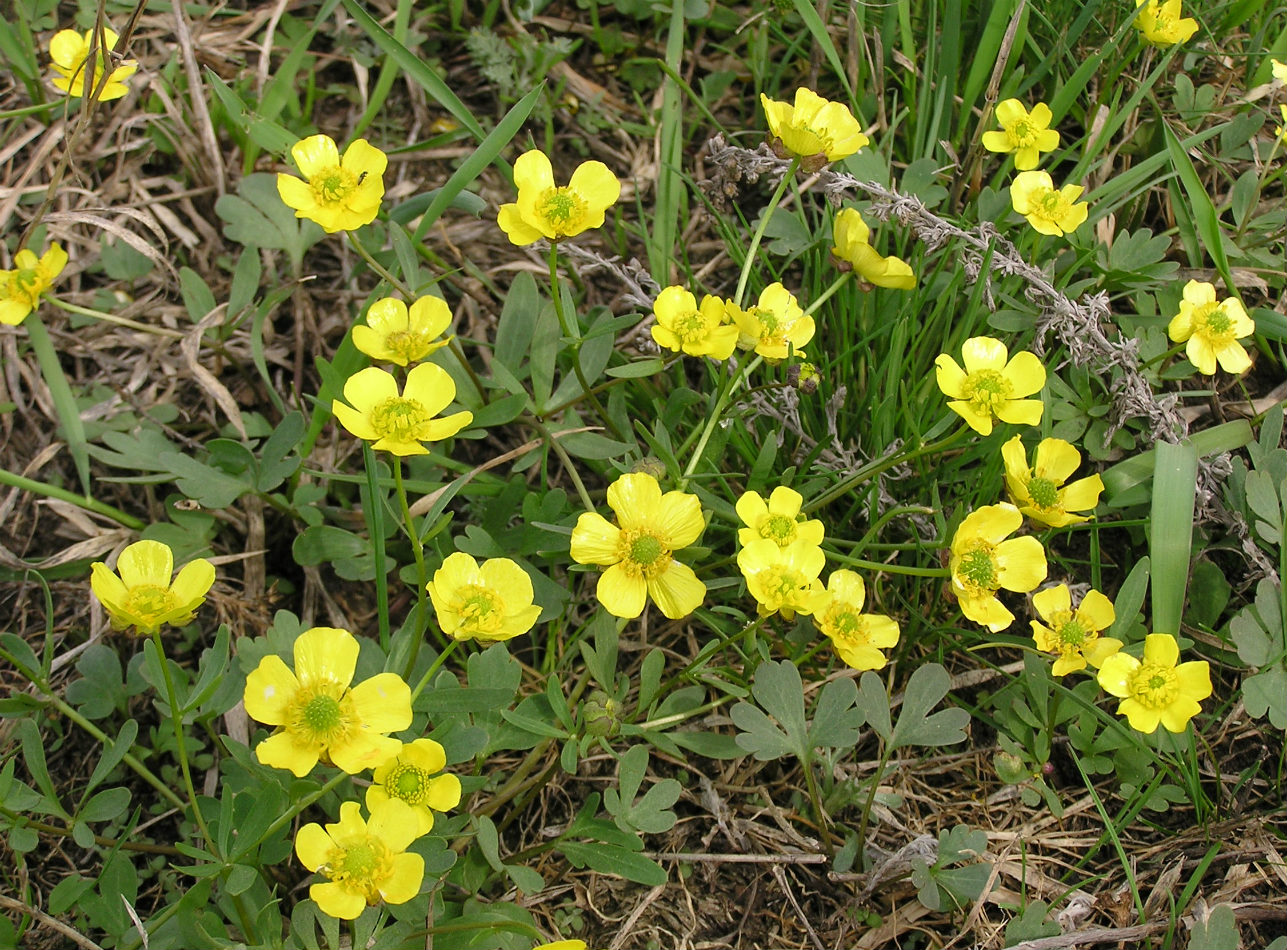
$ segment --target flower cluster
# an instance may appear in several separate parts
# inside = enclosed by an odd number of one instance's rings
[[[708,356],[718,360],[728,360],[739,343],[740,331],[729,319],[729,302],[712,295],[705,295],[699,307],[695,295],[680,286],[672,285],[662,290],[655,299],[653,308],[656,321],[650,331],[655,342],[661,347],[692,356]]]
[[[1037,169],[1041,153],[1059,148],[1060,134],[1050,127],[1054,115],[1048,105],[1039,102],[1029,111],[1019,99],[1009,98],[997,105],[996,116],[1002,128],[983,133],[982,146],[991,152],[1014,155],[1015,168],[1018,172],[1010,187],[1011,202],[1015,211],[1027,218],[1031,226],[1040,233],[1059,237],[1077,229],[1088,217],[1087,205],[1077,200],[1083,192],[1082,186],[1069,184],[1057,188],[1049,172]]]

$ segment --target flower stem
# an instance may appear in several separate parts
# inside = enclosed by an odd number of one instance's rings
[[[721,389],[713,409],[700,436],[678,485],[680,491],[686,490],[687,484],[699,463],[715,427],[719,424],[725,410],[740,381],[744,382],[751,372],[761,364],[764,358],[757,354],[750,362],[739,368]]]
[[[602,405],[586,377],[580,362],[580,354],[582,339],[574,315],[567,314],[564,309],[560,282],[558,276],[558,242],[551,242],[549,256],[549,272],[551,296],[555,310],[563,335],[572,340],[572,350],[573,368],[582,391],[615,439],[625,441],[621,433]]]
[[[853,277],[853,271],[846,271],[834,280],[828,288],[809,305],[803,312],[805,316],[810,316],[825,302]]]
[[[874,460],[843,478],[829,489],[812,499],[802,507],[802,511],[807,513],[821,508],[835,499],[850,491],[854,486],[877,476],[895,466],[947,448],[970,430],[967,425],[963,425],[951,434],[935,442],[922,445],[914,449],[892,455],[880,460]]]
[[[865,845],[871,811],[892,750],[891,744],[882,741],[879,761],[876,769],[872,777],[872,787],[864,802],[860,822],[858,834],[858,848],[857,861],[860,869],[866,869],[866,850]]]
[[[764,210],[756,227],[743,264],[733,301],[736,306],[741,307],[750,271],[770,218],[776,209],[800,165],[800,158],[797,156],[792,158],[791,162]]]
[[[417,568],[417,614],[420,624],[419,629],[412,629],[413,642],[403,676],[408,678],[414,669],[423,638],[424,629],[427,625],[425,610],[428,578],[424,557],[423,545],[411,514],[402,473],[401,459],[395,459],[393,467],[395,487],[400,509],[407,534],[410,540]]]
[[[369,509],[366,514],[367,527],[371,537],[376,583],[378,629],[381,647],[387,655],[389,649],[390,631],[389,606],[386,561],[386,538],[384,522],[384,493],[379,484],[375,454],[368,442],[362,441],[364,466],[366,474]]]
[[[296,817],[327,793],[333,790],[346,779],[351,778],[347,773],[340,771],[314,792],[299,798],[255,840],[247,842],[245,849],[231,856],[229,860],[233,863],[238,863],[262,842],[269,840],[284,827],[294,821]]]
[[[593,512],[597,510],[571,458],[567,452],[544,424],[537,417],[524,415],[523,420],[537,430],[558,456],[571,480],[586,511]]]
[[[0,485],[8,485],[35,494],[68,502],[86,510],[109,518],[125,527],[135,531],[140,531],[146,526],[144,522],[118,509],[89,497],[14,474],[4,469],[0,469]]]
[[[411,700],[413,704],[418,696],[426,687],[441,668],[450,654],[454,651],[460,641],[453,638],[438,655],[431,664],[429,668],[411,692]]]
[[[357,252],[365,261],[371,269],[400,293],[408,300],[412,300],[414,296],[410,288],[402,281],[395,277],[382,265],[373,256],[358,239],[354,231],[346,231],[349,242]]]
[[[78,305],[54,296],[44,296],[43,299],[65,311],[141,332],[182,340],[185,336],[182,332],[165,328],[142,323],[112,314]]]

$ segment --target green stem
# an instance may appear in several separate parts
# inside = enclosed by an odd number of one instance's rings
[[[859,867],[865,869],[866,861],[865,841],[870,819],[870,815],[879,786],[892,751],[890,744],[882,741],[879,762],[872,779],[872,786],[863,806],[858,834],[858,851],[857,858]]]
[[[525,414],[522,420],[537,430],[558,456],[571,480],[587,512],[595,512],[597,509],[586,488],[572,459],[545,425],[536,416],[529,416]]]
[[[14,667],[46,697],[61,714],[81,728],[105,747],[115,741],[57,695],[48,682],[43,679],[36,670],[29,669],[12,654],[0,647],[0,656]],[[183,811],[188,804],[166,784],[132,754],[126,753],[121,760],[152,787],[175,808]]]
[[[333,790],[345,780],[351,777],[342,771],[332,777],[316,791],[299,799],[271,824],[258,839],[246,843],[246,848],[230,857],[230,863],[238,863],[262,842],[270,840],[273,836],[324,795]]]
[[[417,569],[417,616],[421,625],[419,629],[412,629],[413,641],[408,661],[403,674],[404,678],[409,677],[413,672],[423,638],[426,621],[426,605],[428,577],[424,557],[423,545],[411,514],[403,478],[401,460],[395,459],[393,467],[396,494],[406,531],[411,543]]]
[[[365,261],[371,269],[408,300],[414,300],[414,294],[408,286],[389,272],[383,265],[378,262],[359,240],[353,230],[345,232],[350,244]]]
[[[833,281],[829,287],[804,310],[804,315],[807,316],[811,315],[853,277],[853,271],[846,271]]]
[[[970,430],[968,426],[963,425],[954,432],[936,442],[925,444],[913,449],[871,462],[842,479],[830,488],[805,504],[801,510],[807,513],[820,509],[830,502],[852,490],[854,486],[875,477],[895,466],[947,448]]]
[[[722,388],[715,404],[681,478],[678,486],[681,491],[685,490],[688,482],[699,463],[714,429],[718,425],[729,402],[736,389],[739,382],[744,382],[751,372],[763,362],[763,357],[757,354],[750,362],[741,367]]]
[[[809,799],[817,822],[819,834],[828,858],[834,859],[834,850],[828,825],[827,817],[824,812],[813,766],[812,754],[800,763],[804,772]]]
[[[707,659],[716,653],[750,636],[761,628],[768,618],[763,616],[757,616],[754,620],[744,626],[734,634],[726,636],[721,633],[716,640],[710,641],[702,647],[692,661],[679,672],[678,677],[686,676]]]
[[[446,661],[447,657],[453,652],[460,642],[453,638],[439,653],[410,694],[413,705],[418,696],[427,686]]]
[[[375,573],[379,637],[382,650],[387,654],[389,649],[390,629],[388,586],[388,572],[386,568],[386,539],[384,523],[384,491],[380,486],[377,470],[376,457],[368,442],[362,441],[364,465],[367,479],[367,491],[370,508],[365,514],[372,545]]]
[[[791,163],[779,183],[762,214],[754,232],[742,268],[733,301],[735,306],[741,307],[750,271],[770,218],[776,209],[800,165],[800,157],[792,157]]]
[[[617,440],[624,441],[623,436],[605,410],[584,374],[579,358],[582,342],[579,327],[573,315],[566,314],[563,304],[561,286],[558,276],[558,242],[550,242],[549,267],[550,291],[555,310],[563,335],[572,341],[573,369],[582,391],[606,426]]]
[[[100,321],[150,334],[177,339],[184,339],[186,335],[182,332],[142,323],[112,314],[78,305],[52,296],[45,296],[44,300],[67,312],[92,318]]]
[[[142,531],[146,523],[118,509],[87,496],[81,495],[0,469],[0,484],[12,486],[31,493],[68,502],[89,511],[108,517],[119,524],[134,531]]]

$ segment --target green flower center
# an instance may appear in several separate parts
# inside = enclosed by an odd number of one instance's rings
[[[342,204],[358,184],[358,178],[351,172],[339,166],[331,166],[320,171],[311,178],[309,183],[318,204],[326,206]]]
[[[39,296],[48,288],[49,282],[45,280],[39,270],[34,268],[13,270],[7,283],[5,296],[11,299],[22,301],[33,308],[37,305]]]
[[[646,578],[653,578],[664,572],[672,560],[672,553],[658,537],[640,529],[622,529],[618,548],[618,554],[621,565],[630,576],[642,576]]]
[[[1078,652],[1096,638],[1094,631],[1089,631],[1074,617],[1070,617],[1056,626],[1057,635],[1064,652]]]
[[[308,729],[316,734],[329,734],[338,728],[342,722],[342,716],[339,702],[334,697],[327,695],[315,695],[304,707],[302,713],[303,720]]]
[[[759,322],[761,329],[760,336],[763,341],[768,342],[780,338],[780,331],[783,322],[776,313],[770,310],[765,310],[754,306],[751,311]]]
[[[958,577],[966,587],[972,590],[996,591],[999,587],[997,568],[994,558],[992,546],[984,541],[979,541],[976,547],[964,553],[956,569]]]
[[[146,631],[154,630],[161,623],[163,618],[176,607],[174,595],[170,588],[152,584],[141,584],[129,588],[125,597],[123,613],[127,614],[136,625]]]
[[[322,753],[331,745],[343,742],[357,727],[351,699],[346,686],[330,680],[299,687],[285,714],[285,729],[298,743],[316,748]]]
[[[705,340],[708,335],[705,318],[697,309],[677,315],[673,322],[673,330],[684,344],[693,344]]]
[[[431,340],[425,332],[416,330],[393,331],[386,335],[384,343],[387,349],[401,358],[407,363],[413,363],[419,361],[429,352]]]
[[[391,875],[393,868],[389,849],[381,840],[369,834],[347,840],[330,850],[326,863],[318,870],[331,880],[342,885],[346,891],[364,896],[370,905],[379,901],[379,888]]]
[[[385,780],[385,789],[387,793],[413,806],[422,804],[428,788],[428,776],[421,768],[400,762]]]
[[[1061,192],[1054,189],[1046,189],[1042,195],[1036,200],[1042,215],[1051,220],[1056,220],[1064,215],[1069,210],[1069,204],[1064,198]]]
[[[785,547],[795,540],[797,529],[797,523],[795,519],[781,514],[770,514],[760,522],[759,533],[762,538],[771,539],[781,547]]]
[[[824,625],[824,630],[829,636],[863,644],[867,642],[868,638],[864,621],[862,615],[845,606],[835,606],[828,611]]]
[[[994,408],[1005,404],[1011,398],[1012,386],[998,370],[984,369],[968,374],[963,385],[964,400],[979,414],[993,415]]]
[[[400,397],[390,397],[373,407],[370,414],[370,420],[372,427],[381,438],[397,442],[407,443],[420,441],[422,432],[432,419],[432,415],[417,400]]]
[[[471,633],[493,633],[503,625],[505,611],[503,601],[494,589],[479,585],[469,584],[462,588],[460,594],[461,601],[458,610],[461,620],[462,629]]]
[[[1026,120],[1020,120],[1009,130],[1011,139],[1016,146],[1021,147],[1025,147],[1032,144],[1035,133],[1030,123]]]
[[[1050,509],[1058,507],[1059,499],[1059,489],[1057,484],[1051,480],[1040,476],[1033,476],[1028,482],[1027,487],[1028,493],[1034,505],[1039,508]]]
[[[1210,302],[1199,306],[1194,310],[1193,317],[1195,332],[1207,337],[1213,345],[1231,342],[1234,338],[1234,323],[1226,312],[1222,303]]]
[[[1173,703],[1179,692],[1178,676],[1174,668],[1145,663],[1135,673],[1130,684],[1130,693],[1139,703],[1149,709],[1158,710],[1166,709]]]
[[[566,187],[553,187],[544,192],[536,203],[535,210],[544,220],[556,236],[567,236],[578,233],[585,228],[582,223],[586,213],[586,205],[583,199]]]

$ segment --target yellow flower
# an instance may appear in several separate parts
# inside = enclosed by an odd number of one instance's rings
[[[532,949],[535,950],[587,950],[587,945],[584,941],[577,939],[566,939],[540,945]]]
[[[737,563],[746,581],[747,589],[756,600],[759,614],[764,617],[778,612],[787,620],[793,619],[796,613],[810,615],[825,604],[827,593],[818,577],[826,561],[822,549],[799,540],[786,547],[780,547],[772,538],[760,538],[743,546],[737,557]]]
[[[1037,446],[1033,466],[1029,468],[1021,437],[1016,435],[1002,446],[1006,483],[1012,502],[1028,517],[1052,527],[1061,527],[1089,520],[1090,515],[1080,515],[1073,512],[1093,511],[1104,488],[1102,480],[1098,473],[1065,485],[1065,481],[1079,466],[1081,458],[1075,447],[1065,440],[1054,438],[1043,439]]]
[[[848,107],[843,104],[822,98],[811,90],[802,87],[796,90],[794,104],[770,99],[764,94],[760,96],[772,138],[778,141],[784,151],[800,157],[813,171],[827,162],[835,161],[853,154],[868,144],[869,140]]]
[[[727,322],[727,303],[720,298],[705,294],[699,309],[695,296],[681,286],[669,286],[659,293],[654,303],[656,322],[651,328],[652,338],[661,346],[673,351],[695,356],[709,356],[720,361],[729,358],[737,345],[739,334],[737,327]]]
[[[19,325],[38,305],[40,296],[50,288],[68,262],[68,255],[57,242],[52,242],[48,249],[39,259],[29,248],[18,251],[14,259],[15,269],[0,272],[0,325]]]
[[[895,289],[912,289],[915,285],[915,275],[907,263],[895,256],[883,257],[869,244],[870,230],[857,209],[845,208],[836,215],[833,226],[833,245],[831,252],[842,270],[853,269],[861,279],[872,285]]]
[[[190,622],[216,578],[214,567],[207,559],[197,558],[185,565],[173,579],[173,552],[167,544],[151,540],[142,540],[129,545],[120,552],[114,573],[102,562],[91,563],[91,590],[106,610],[114,629],[121,630],[134,626],[138,635],[150,635],[166,624],[181,626]]]
[[[403,747],[400,741],[386,734],[407,728],[412,720],[410,687],[396,673],[380,673],[350,688],[359,652],[358,640],[349,632],[339,628],[315,627],[301,633],[294,643],[294,672],[276,655],[265,656],[247,678],[244,699],[245,711],[257,721],[282,728],[256,746],[257,759],[267,766],[288,769],[302,778],[321,760],[351,774],[383,764]]]
[[[1140,31],[1144,41],[1154,46],[1163,47],[1186,41],[1197,31],[1199,26],[1195,19],[1182,17],[1181,0],[1136,0],[1137,4],[1136,26]]]
[[[728,309],[740,333],[738,346],[753,350],[768,360],[781,360],[792,354],[803,355],[802,349],[814,336],[816,326],[812,317],[804,314],[795,297],[778,281],[762,290],[757,303],[746,310],[731,304]]]
[[[357,438],[372,442],[375,450],[387,450],[398,456],[428,454],[422,442],[439,441],[453,436],[472,421],[472,413],[464,410],[442,418],[437,415],[455,398],[456,388],[451,376],[434,363],[421,363],[408,372],[404,392],[399,396],[397,381],[391,373],[375,367],[369,367],[354,374],[345,383],[343,394],[349,405],[333,400],[332,410],[342,425]]]
[[[1176,639],[1169,634],[1151,634],[1146,637],[1142,661],[1124,652],[1118,652],[1104,660],[1098,674],[1098,683],[1110,694],[1121,699],[1117,712],[1126,716],[1131,728],[1150,735],[1160,723],[1172,733],[1183,732],[1191,718],[1200,711],[1200,701],[1212,694],[1208,662],[1194,661],[1177,664],[1179,649]]]
[[[1001,102],[996,109],[996,117],[1003,130],[986,132],[982,137],[982,144],[987,150],[998,153],[1015,153],[1015,168],[1020,171],[1036,169],[1039,159],[1039,153],[1052,151],[1059,147],[1060,137],[1058,131],[1048,128],[1053,117],[1049,107],[1039,101],[1030,113],[1018,99],[1011,98]]]
[[[583,162],[574,171],[567,186],[555,186],[550,159],[540,150],[530,150],[519,157],[514,166],[514,181],[518,192],[517,202],[502,205],[499,211],[498,224],[513,244],[520,246],[530,244],[542,237],[555,242],[603,225],[606,210],[619,199],[620,182],[603,163],[596,161]]]
[[[1023,171],[1016,176],[1010,188],[1013,209],[1025,216],[1033,228],[1043,234],[1058,236],[1072,232],[1086,220],[1089,208],[1085,202],[1075,203],[1084,190],[1080,185],[1066,185],[1061,189],[1055,189],[1050,175],[1044,171]]]
[[[340,919],[356,919],[366,908],[382,901],[387,904],[402,904],[418,895],[424,875],[424,860],[419,854],[405,852],[417,836],[418,825],[411,808],[399,800],[390,800],[371,810],[369,821],[362,820],[360,804],[348,800],[340,806],[340,821],[322,826],[316,823],[304,825],[295,836],[295,851],[302,865],[328,879],[310,886],[309,895],[324,913]]]
[[[1039,392],[1044,386],[1047,372],[1032,352],[1021,351],[1007,362],[1008,350],[1001,341],[986,336],[967,339],[962,348],[963,370],[949,354],[941,354],[936,360],[936,378],[940,390],[951,399],[947,405],[978,433],[985,436],[991,434],[994,417],[1008,423],[1034,425],[1040,422],[1044,405],[1041,401],[1021,398]]]
[[[887,616],[861,613],[865,600],[865,586],[861,576],[850,570],[836,570],[828,578],[826,598],[814,613],[813,618],[820,631],[830,639],[837,656],[851,668],[861,671],[882,669],[886,664],[886,656],[880,651],[897,645],[900,631],[897,623]]]
[[[1023,516],[1013,505],[1002,503],[977,509],[965,518],[952,539],[950,564],[951,586],[965,617],[996,632],[1009,628],[1015,617],[995,595],[999,589],[1025,593],[1036,588],[1047,575],[1047,564],[1041,543],[1035,537],[1006,538],[1022,525]]]
[[[1271,67],[1273,79],[1280,82],[1287,83],[1287,63],[1281,62],[1276,59],[1271,59]]]
[[[91,47],[97,45],[94,30],[86,31],[83,35],[67,28],[55,34],[50,43],[51,66],[55,74],[52,79],[54,87],[72,97],[92,95],[102,77],[106,57],[102,47],[95,50],[92,74],[85,66]],[[137,61],[125,60],[110,73],[97,101],[113,100],[124,96],[129,91],[126,82],[137,70]],[[104,28],[102,38],[108,51],[114,50],[119,39],[117,32]]]
[[[395,363],[401,367],[416,363],[447,344],[448,340],[436,340],[447,328],[451,320],[451,312],[444,300],[431,295],[416,299],[410,307],[397,298],[385,298],[375,301],[368,310],[365,325],[354,325],[352,332],[353,342],[357,349],[375,360]]]
[[[1287,143],[1287,104],[1280,104],[1279,107],[1282,118],[1283,125],[1275,126],[1275,135],[1280,142]]]
[[[1168,336],[1175,342],[1187,342],[1185,352],[1191,363],[1203,374],[1214,375],[1217,364],[1228,373],[1242,373],[1252,365],[1248,351],[1236,340],[1253,334],[1255,327],[1240,301],[1233,297],[1217,302],[1215,287],[1210,283],[1191,280],[1184,287],[1179,313],[1172,318],[1168,326]]]
[[[387,156],[364,139],[355,140],[347,147],[341,160],[336,142],[327,135],[317,134],[301,140],[292,147],[291,153],[304,180],[285,173],[277,175],[278,193],[284,203],[296,211],[296,217],[313,220],[329,233],[352,230],[372,222],[378,213],[384,193],[383,175],[387,165]]]
[[[814,519],[803,519],[800,512],[804,497],[787,486],[778,486],[771,493],[767,502],[755,491],[745,492],[738,500],[735,507],[736,513],[747,527],[739,529],[738,542],[744,546],[762,538],[773,540],[780,547],[786,547],[798,541],[815,547],[821,545],[824,535],[824,527],[821,521]]]
[[[597,598],[612,615],[623,618],[636,618],[643,612],[646,596],[650,596],[668,619],[678,619],[688,615],[701,604],[707,588],[690,567],[674,559],[673,552],[695,543],[705,527],[698,496],[674,490],[662,494],[656,478],[646,473],[626,473],[617,478],[607,490],[607,503],[617,516],[617,526],[593,511],[581,514],[571,536],[571,558],[578,563],[607,566],[596,587]]]
[[[461,797],[461,782],[454,774],[440,774],[446,765],[445,749],[437,742],[428,738],[421,738],[403,746],[401,752],[374,770],[365,798],[366,806],[373,815],[386,803],[392,800],[406,804],[414,813],[412,820],[416,826],[414,837],[420,837],[432,830],[435,811],[444,812],[458,805]]]
[[[1093,589],[1088,591],[1075,611],[1071,608],[1071,593],[1065,583],[1041,591],[1033,596],[1033,605],[1044,622],[1030,621],[1034,640],[1039,650],[1059,654],[1052,667],[1053,675],[1060,676],[1090,667],[1099,669],[1108,657],[1118,652],[1124,644],[1118,639],[1100,636],[1100,632],[1113,624],[1115,617],[1114,605],[1105,595]]]
[[[455,552],[447,557],[427,586],[440,626],[444,632],[459,640],[472,639],[488,642],[507,640],[531,630],[541,612],[541,607],[533,605],[533,587],[529,575],[514,561],[504,557],[488,559],[480,566],[474,558],[462,552]]]

